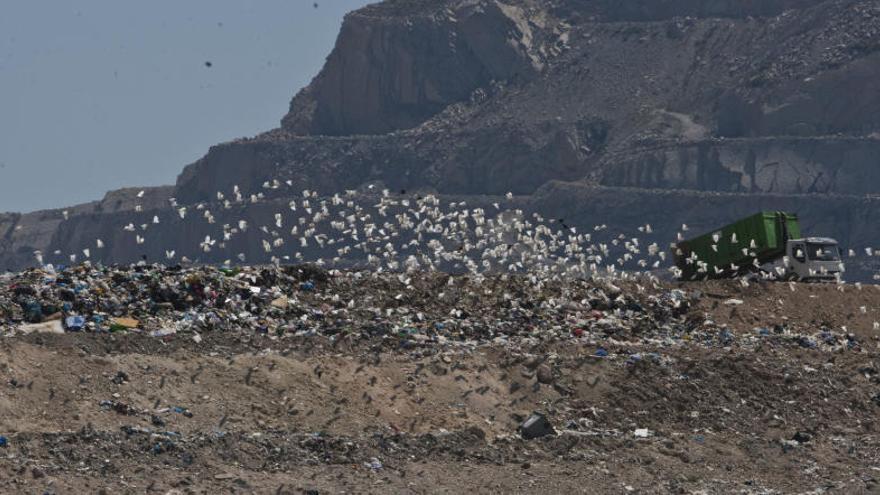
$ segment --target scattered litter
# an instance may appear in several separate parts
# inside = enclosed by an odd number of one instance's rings
[[[85,318],[81,316],[68,316],[65,320],[65,326],[68,331],[80,331],[85,328],[86,322]]]
[[[569,340],[591,346],[597,359],[623,355],[628,366],[647,361],[663,365],[663,359],[622,343],[661,343],[665,346],[684,344],[726,348],[783,345],[833,351],[840,349],[858,351],[864,345],[846,330],[795,328],[786,323],[747,332],[707,318],[703,308],[694,312],[705,292],[668,288],[649,279],[634,279],[638,291],[624,281],[601,278],[542,278],[536,275],[450,274],[436,270],[414,277],[406,273],[380,273],[370,270],[328,270],[314,264],[264,265],[225,267],[148,264],[106,266],[86,263],[72,266],[50,266],[2,276],[0,287],[0,334],[41,332],[138,333],[167,341],[183,337],[199,344],[210,334],[222,332],[277,338],[324,337],[330,339],[381,339],[416,354],[433,347],[466,347],[491,342],[508,346]],[[556,386],[552,366],[534,370],[539,383]],[[742,299],[727,298],[725,304],[742,305]],[[505,290],[486,290],[501,281]]]
[[[112,323],[120,326],[124,328],[129,329],[137,328],[139,325],[139,321],[133,318],[125,317],[118,317],[112,319]]]
[[[64,334],[64,329],[61,322],[62,321],[54,320],[41,323],[34,323],[22,325],[19,330],[22,334],[39,333],[49,333]]]
[[[527,440],[538,438],[549,435],[554,434],[555,430],[546,417],[540,413],[534,413],[520,425],[518,429],[522,437]]]

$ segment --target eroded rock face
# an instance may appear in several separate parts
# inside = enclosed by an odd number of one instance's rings
[[[530,80],[540,73],[547,55],[548,34],[561,34],[556,21],[542,11],[534,15],[522,7],[495,1],[477,2],[448,2],[447,9],[416,11],[411,15],[382,15],[383,11],[369,8],[347,15],[336,45],[325,66],[309,87],[298,94],[291,104],[291,110],[281,123],[285,129],[298,134],[336,135],[377,134],[416,126],[452,103],[468,99],[473,91],[495,80]]]
[[[737,18],[777,16],[790,9],[801,9],[818,4],[821,0],[623,0],[600,0],[591,3],[596,4],[596,10],[608,20],[621,21],[651,21],[666,20],[676,17],[724,17]]]
[[[280,139],[269,136],[243,142],[217,146],[203,159],[187,167],[179,179],[176,195],[178,199],[187,202],[211,200],[217,191],[232,191],[236,186],[247,192],[260,192],[260,185],[268,179],[289,180],[311,190],[334,192],[358,187],[367,182],[381,182],[393,190],[427,188],[446,194],[502,195],[506,193],[529,194],[549,180],[577,180],[585,175],[588,162],[604,148],[608,130],[606,122],[598,121],[567,123],[548,121],[533,127],[501,124],[467,131],[425,130],[374,136],[316,137],[292,136]]]
[[[600,182],[607,185],[728,192],[799,194],[829,193],[840,194],[872,194],[877,192],[880,171],[876,158],[880,152],[880,139],[870,138],[783,138],[763,139],[713,140],[636,150],[607,158],[613,165],[604,168]]]
[[[164,187],[130,188],[108,192],[102,200],[62,209],[45,210],[28,213],[0,214],[0,271],[13,270],[36,265],[35,252],[39,251],[47,262],[69,263],[71,254],[76,255],[78,260],[86,259],[81,250],[89,247],[98,254],[96,247],[98,238],[106,244],[108,251],[106,260],[138,259],[140,250],[127,249],[129,243],[134,246],[135,240],[132,234],[122,229],[129,223],[141,224],[153,218],[150,212],[162,210],[170,214],[169,202],[174,190],[170,185]],[[171,232],[166,239],[172,239],[180,232]]]
[[[336,47],[321,75],[296,97],[282,129],[250,141],[219,146],[180,176],[178,195],[193,200],[210,197],[213,190],[262,181],[275,174],[312,187],[353,186],[366,181],[381,181],[393,188],[429,187],[444,193],[481,194],[530,193],[549,180],[587,179],[614,186],[762,193],[878,193],[871,158],[877,143],[880,86],[880,11],[871,2],[820,0],[757,2],[714,1],[605,2],[487,1],[386,2],[348,16]],[[336,134],[337,139],[305,135]]]

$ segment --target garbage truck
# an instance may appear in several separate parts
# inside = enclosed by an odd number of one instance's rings
[[[677,277],[681,280],[718,279],[752,275],[775,280],[824,281],[838,281],[845,271],[837,241],[826,237],[803,237],[796,213],[776,212],[761,212],[695,238],[678,241],[672,245]]]

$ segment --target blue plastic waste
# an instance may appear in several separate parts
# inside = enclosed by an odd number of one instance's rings
[[[175,406],[172,410],[176,413],[178,413],[190,418],[193,416],[192,412],[185,408],[179,406]]]
[[[85,326],[86,322],[84,316],[68,316],[65,320],[65,326],[68,331],[81,331]]]

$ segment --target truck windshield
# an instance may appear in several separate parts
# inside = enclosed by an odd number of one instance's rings
[[[807,245],[807,251],[810,260],[817,261],[840,261],[839,253],[836,245],[832,244],[823,244],[811,243]]]

